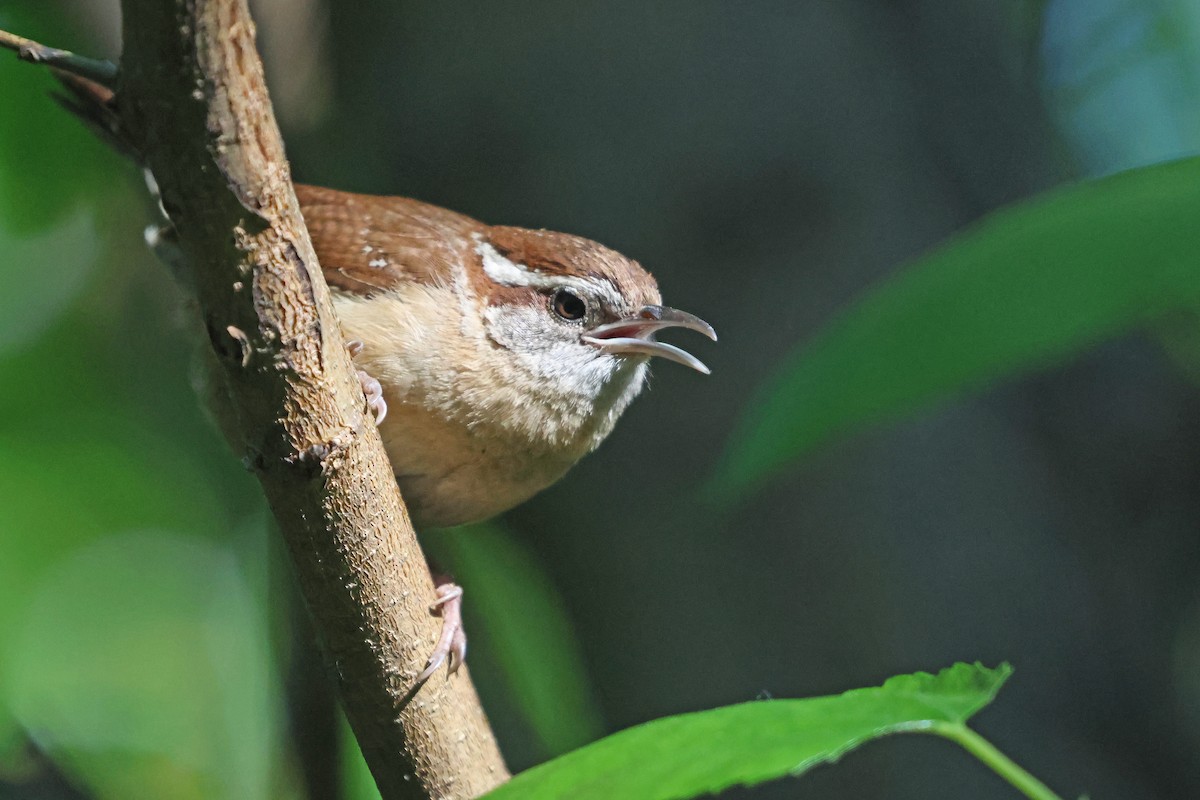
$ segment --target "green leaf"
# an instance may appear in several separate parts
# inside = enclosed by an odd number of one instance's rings
[[[661,719],[631,728],[526,771],[486,796],[490,800],[622,799],[627,800],[674,800],[718,792],[735,785],[753,785],[788,775],[799,775],[817,765],[834,760],[863,743],[887,734],[929,730],[937,724],[961,724],[990,702],[1013,671],[1006,663],[995,669],[959,663],[936,674],[918,673],[891,678],[879,687],[852,690],[841,695],[801,700],[759,701]]]
[[[339,730],[341,781],[342,796],[347,800],[380,800],[381,796],[376,784],[349,723],[343,714],[339,714],[340,720]]]
[[[1180,312],[1194,314],[1200,300],[1200,226],[1200,158],[1128,172],[1056,191],[995,214],[884,282],[788,359],[757,396],[732,437],[711,489],[727,499],[734,498],[827,440],[912,411],[952,394],[976,389],[1010,375],[1050,365],[1103,340]]]
[[[538,737],[545,755],[558,755],[599,737],[603,729],[576,638],[560,596],[534,558],[509,533],[495,523],[448,531],[438,538],[438,550],[446,553],[456,580],[465,587],[467,613],[481,621],[483,637],[476,636],[469,622],[468,632],[499,662],[508,693]]]

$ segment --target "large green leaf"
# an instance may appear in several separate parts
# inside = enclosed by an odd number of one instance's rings
[[[922,673],[893,677],[879,687],[852,690],[841,695],[801,700],[759,701],[661,719],[626,730],[515,776],[511,781],[486,796],[490,800],[557,800],[564,797],[576,800],[673,800],[717,792],[735,785],[753,785],[784,776],[800,774],[821,763],[832,761],[863,743],[891,733],[929,731],[942,724],[959,726],[991,701],[1012,671],[1007,664],[991,670],[980,665],[958,664],[935,675]]]
[[[977,388],[1006,376],[1051,364],[1107,338],[1178,312],[1193,313],[1200,296],[1200,158],[1132,171],[1058,190],[991,216],[881,284],[787,360],[757,396],[733,436],[712,488],[726,497],[738,495],[830,438],[906,413],[953,393]]]

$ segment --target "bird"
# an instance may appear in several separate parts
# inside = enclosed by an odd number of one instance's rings
[[[655,278],[636,261],[587,238],[552,231],[485,224],[463,214],[405,197],[367,195],[296,183],[296,195],[364,391],[364,402],[374,416],[405,503],[416,528],[449,527],[493,518],[556,482],[609,435],[622,413],[646,385],[649,359],[659,357],[707,374],[709,369],[691,353],[654,338],[662,329],[685,328],[717,340],[713,327],[693,314],[664,306]],[[464,661],[466,644],[460,617],[462,589],[448,579],[438,579],[437,604],[443,618],[442,634],[417,682],[425,680],[448,659],[451,673]]]
[[[692,314],[663,305],[655,278],[636,261],[587,238],[547,230],[488,225],[462,214],[406,197],[367,195],[297,183],[295,193],[364,392],[364,404],[374,417],[409,514],[416,528],[457,526],[498,516],[554,483],[609,435],[618,419],[647,383],[648,361],[656,356],[708,374],[708,368],[690,352],[654,338],[662,329],[685,328],[717,340],[713,326]],[[53,72],[68,93],[59,100],[120,152],[140,162],[136,147],[124,137],[112,87],[57,69]],[[443,617],[442,633],[416,683],[422,683],[446,661],[452,674],[465,659],[466,641],[461,622],[462,588],[445,576],[437,578],[435,608]],[[209,403],[220,426],[221,393],[210,386]],[[159,254],[169,253],[170,237],[156,239]]]

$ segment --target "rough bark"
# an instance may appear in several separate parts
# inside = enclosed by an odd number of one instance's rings
[[[442,672],[414,692],[414,683],[440,627],[430,610],[434,586],[351,365],[317,261],[299,212],[254,42],[254,28],[244,0],[123,0],[124,44],[116,95],[121,127],[155,177],[213,350],[218,374],[235,413],[233,442],[261,483],[287,543],[303,593],[340,686],[348,717],[385,800],[396,798],[475,798],[509,776],[466,670],[447,680]]]

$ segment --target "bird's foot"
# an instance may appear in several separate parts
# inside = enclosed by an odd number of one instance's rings
[[[436,590],[438,599],[431,608],[432,612],[441,614],[443,620],[441,633],[438,641],[428,660],[425,668],[417,678],[417,684],[423,683],[444,663],[448,663],[448,674],[454,674],[465,660],[467,642],[461,619],[461,612],[463,589],[456,584],[448,581],[439,581]]]
[[[383,422],[387,414],[388,409],[380,382],[363,369],[357,369],[357,375],[365,397],[368,408],[371,412],[377,426]],[[353,340],[346,343],[346,348],[353,359],[363,348],[363,343],[357,340]]]

